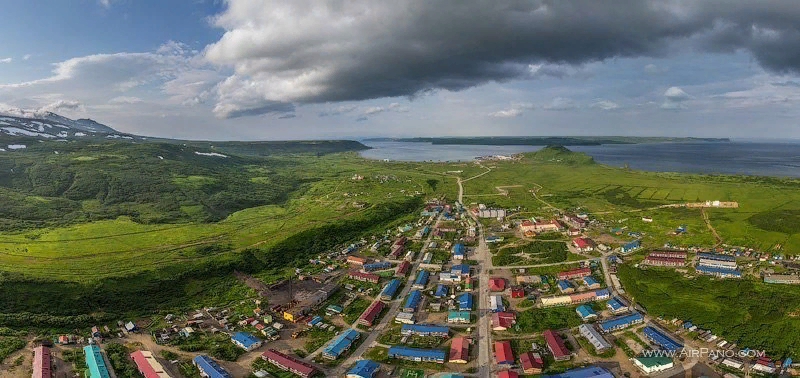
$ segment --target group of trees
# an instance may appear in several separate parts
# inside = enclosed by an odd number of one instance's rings
[[[796,357],[800,355],[800,287],[789,285],[771,285],[747,279],[737,280],[719,280],[703,276],[692,279],[686,279],[676,272],[650,269],[642,270],[624,264],[618,271],[620,280],[631,296],[653,316],[675,317],[689,321],[703,329],[708,329],[743,348],[764,349],[773,357]]]
[[[0,230],[15,230],[41,226],[55,226],[83,221],[106,219],[126,215],[141,223],[159,223],[183,221],[218,221],[235,211],[259,205],[279,203],[285,200],[290,192],[302,185],[304,180],[295,176],[292,160],[261,157],[214,157],[198,155],[192,150],[178,145],[162,144],[137,145],[121,143],[108,146],[73,147],[73,154],[65,154],[43,156],[33,153],[15,155],[0,161],[0,219]],[[183,185],[179,179],[185,177],[209,178],[200,185]],[[248,173],[247,167],[252,165],[269,166],[269,172]],[[202,210],[188,214],[181,211],[182,206],[197,206]],[[268,183],[254,179],[257,175],[268,176]],[[88,211],[83,205],[83,201],[94,201]]]

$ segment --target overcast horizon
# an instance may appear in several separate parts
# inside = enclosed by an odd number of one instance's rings
[[[91,118],[123,132],[147,136],[203,140],[263,140],[459,136],[679,136],[745,139],[799,139],[800,131],[800,1],[581,0],[410,0],[390,2],[327,0],[200,0],[190,1],[78,0],[48,4],[21,1],[4,5],[4,20],[0,27],[0,112],[51,111],[73,118]]]

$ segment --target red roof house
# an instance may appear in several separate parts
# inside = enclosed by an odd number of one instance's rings
[[[497,364],[507,364],[509,365],[514,364],[515,360],[513,354],[510,342],[511,341],[506,340],[502,341],[495,341],[495,355]]]
[[[403,262],[398,265],[396,269],[395,276],[404,276],[408,271],[411,265],[407,260],[404,260]]]
[[[358,321],[358,323],[367,326],[371,326],[376,318],[384,308],[385,304],[380,300],[376,300],[363,312]]]
[[[262,354],[262,359],[263,359],[275,365],[283,370],[291,372],[305,378],[310,377],[317,371],[314,367],[303,360],[290,355],[284,354],[273,349],[269,349]]]
[[[508,312],[497,312],[492,314],[492,326],[493,330],[499,331],[503,331],[508,329],[512,327],[515,322],[515,314]]]
[[[567,360],[571,357],[571,353],[566,347],[562,338],[551,329],[546,329],[543,333],[546,342],[549,349],[554,357],[554,359],[558,361],[563,360]]]
[[[497,377],[500,378],[518,378],[519,376],[517,372],[507,370],[505,371],[498,372]]]
[[[591,275],[591,269],[587,267],[585,268],[580,268],[562,272],[558,272],[558,280],[571,279],[580,278],[585,277]]]
[[[51,358],[50,349],[45,346],[39,346],[34,349],[34,353],[33,370],[32,378],[51,378]]]
[[[468,351],[469,343],[465,337],[457,337],[452,339],[449,358],[449,362],[456,363],[468,363]]]
[[[504,291],[505,289],[505,280],[501,278],[491,278],[489,281],[490,290],[493,291]]]
[[[524,293],[524,289],[520,286],[516,286],[511,288],[511,297],[514,298],[523,298],[525,294]]]
[[[527,352],[520,355],[520,360],[523,370],[525,374],[538,374],[542,371],[544,364],[541,356],[537,353]]]
[[[170,377],[163,367],[154,357],[151,352],[138,350],[130,355],[140,372],[144,378],[159,378]]]
[[[575,238],[573,241],[573,245],[574,245],[581,251],[590,251],[593,249],[591,240],[584,238]]]

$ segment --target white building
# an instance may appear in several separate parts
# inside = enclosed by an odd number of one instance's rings
[[[722,364],[729,367],[740,370],[744,367],[744,363],[738,360],[731,358],[726,358],[720,363]]]
[[[591,325],[587,324],[581,324],[579,327],[579,331],[581,335],[587,339],[594,347],[596,351],[601,351],[613,347],[610,343],[604,339],[602,335]]]
[[[646,374],[648,375],[663,371],[672,368],[674,364],[671,358],[667,357],[638,357],[633,359],[634,364]]]

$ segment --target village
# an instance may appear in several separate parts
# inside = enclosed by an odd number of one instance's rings
[[[227,378],[248,376],[265,377],[446,377],[491,376],[506,378],[529,376],[581,378],[717,376],[725,378],[800,373],[800,367],[791,360],[772,360],[762,351],[748,349],[685,320],[651,315],[628,297],[616,274],[619,264],[630,264],[640,269],[671,269],[690,277],[703,274],[718,279],[739,279],[747,273],[771,284],[800,284],[794,259],[741,247],[668,244],[661,246],[643,246],[640,231],[608,225],[584,212],[555,212],[549,217],[523,217],[518,210],[430,199],[415,221],[362,239],[308,261],[308,268],[296,268],[294,277],[267,285],[256,278],[240,274],[239,279],[260,295],[224,308],[205,307],[188,313],[168,314],[160,321],[130,319],[93,327],[85,332],[35,340],[32,363],[33,378],[64,377],[115,378],[114,365],[132,364],[144,378],[191,377]],[[537,314],[566,314],[580,320],[566,328],[544,328],[535,322]],[[131,345],[126,361],[112,360],[106,347],[111,341]],[[688,231],[686,225],[676,225],[674,236]],[[695,354],[704,349],[715,353]],[[655,221],[645,215],[643,222]]]

